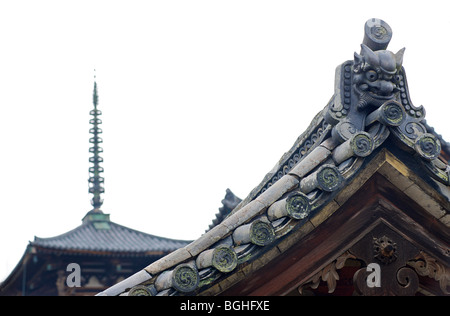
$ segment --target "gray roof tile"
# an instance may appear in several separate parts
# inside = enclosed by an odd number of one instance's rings
[[[188,244],[190,241],[170,239],[141,232],[118,224],[111,221],[89,221],[68,232],[51,238],[42,238],[36,237],[30,245],[57,251],[77,251],[122,252],[140,254],[155,252],[169,252],[175,250]]]

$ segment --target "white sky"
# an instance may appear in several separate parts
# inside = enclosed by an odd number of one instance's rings
[[[307,127],[312,119],[327,103],[333,93],[335,67],[360,51],[365,21],[372,17],[384,19],[392,28],[394,33],[389,49],[395,52],[406,46],[404,61],[413,103],[425,106],[428,123],[449,141],[450,100],[446,95],[449,88],[450,14],[449,0],[407,1],[266,1],[262,0],[192,1],[94,1],[10,1],[0,0],[0,282],[10,273],[34,236],[51,237],[64,233],[81,224],[81,219],[91,208],[88,190],[89,126],[94,72],[96,68],[103,133],[105,191],[103,209],[115,222],[150,234],[179,239],[195,239],[203,233],[217,213],[227,187],[243,199],[254,188]]]

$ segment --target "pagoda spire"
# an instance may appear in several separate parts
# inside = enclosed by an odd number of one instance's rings
[[[89,169],[90,176],[88,182],[89,180],[89,193],[93,194],[92,198],[91,203],[93,207],[93,211],[99,211],[103,203],[103,199],[101,198],[101,194],[104,193],[104,186],[103,188],[104,178],[100,175],[104,170],[99,164],[103,162],[103,158],[99,156],[103,151],[100,145],[103,141],[99,135],[103,132],[99,126],[102,122],[98,117],[103,113],[97,108],[98,104],[98,98],[96,78],[94,75],[93,105],[94,109],[90,111],[90,115],[94,118],[89,119],[92,126],[89,131],[93,136],[89,140],[92,145],[89,150],[93,155],[89,158],[89,162],[93,164]]]

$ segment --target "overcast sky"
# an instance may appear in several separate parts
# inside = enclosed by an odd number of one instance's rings
[[[115,222],[147,233],[177,239],[195,239],[203,233],[217,213],[227,188],[243,199],[258,184],[307,127],[317,112],[323,109],[333,94],[335,68],[360,50],[365,20],[376,17],[385,20],[394,31],[389,48],[393,53],[406,46],[404,62],[413,104],[425,106],[427,122],[446,139],[450,140],[449,118],[450,102],[446,94],[449,88],[450,14],[448,0],[408,1],[266,1],[262,0],[192,1],[94,1],[8,1],[0,0],[0,282],[11,272],[34,237],[53,237],[79,226],[83,217],[91,208],[88,191],[89,125],[95,68],[97,79],[103,134],[105,191],[102,210]]]

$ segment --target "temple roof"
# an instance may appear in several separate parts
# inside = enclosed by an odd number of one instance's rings
[[[83,224],[70,231],[55,237],[47,238],[43,238],[35,237],[34,241],[30,242],[31,246],[39,248],[41,251],[52,252],[89,253],[99,255],[106,254],[117,256],[125,254],[132,255],[141,255],[164,254],[185,246],[189,241],[165,238],[141,232],[118,224],[109,220],[109,214],[105,214],[100,211],[95,212],[91,211],[84,217]]]
[[[379,290],[379,295],[413,295],[419,286],[418,275],[433,278],[439,283],[441,293],[450,294],[447,288],[450,283],[449,251],[450,221],[450,173],[448,144],[425,121],[425,108],[412,105],[402,61],[404,48],[395,53],[386,50],[392,34],[390,28],[384,21],[373,19],[366,22],[364,38],[360,53],[336,68],[335,93],[327,105],[318,113],[309,126],[264,178],[262,182],[223,219],[195,241],[150,264],[139,272],[98,295],[282,295],[311,282],[317,286],[320,280],[328,282],[331,292],[338,278],[336,270],[341,268],[349,257],[369,264],[373,259],[384,264],[383,276],[390,284]],[[362,281],[355,285],[361,293],[370,294],[379,289],[366,289]],[[407,280],[399,281],[398,268],[407,275]],[[355,280],[363,276],[365,271],[355,275]]]

